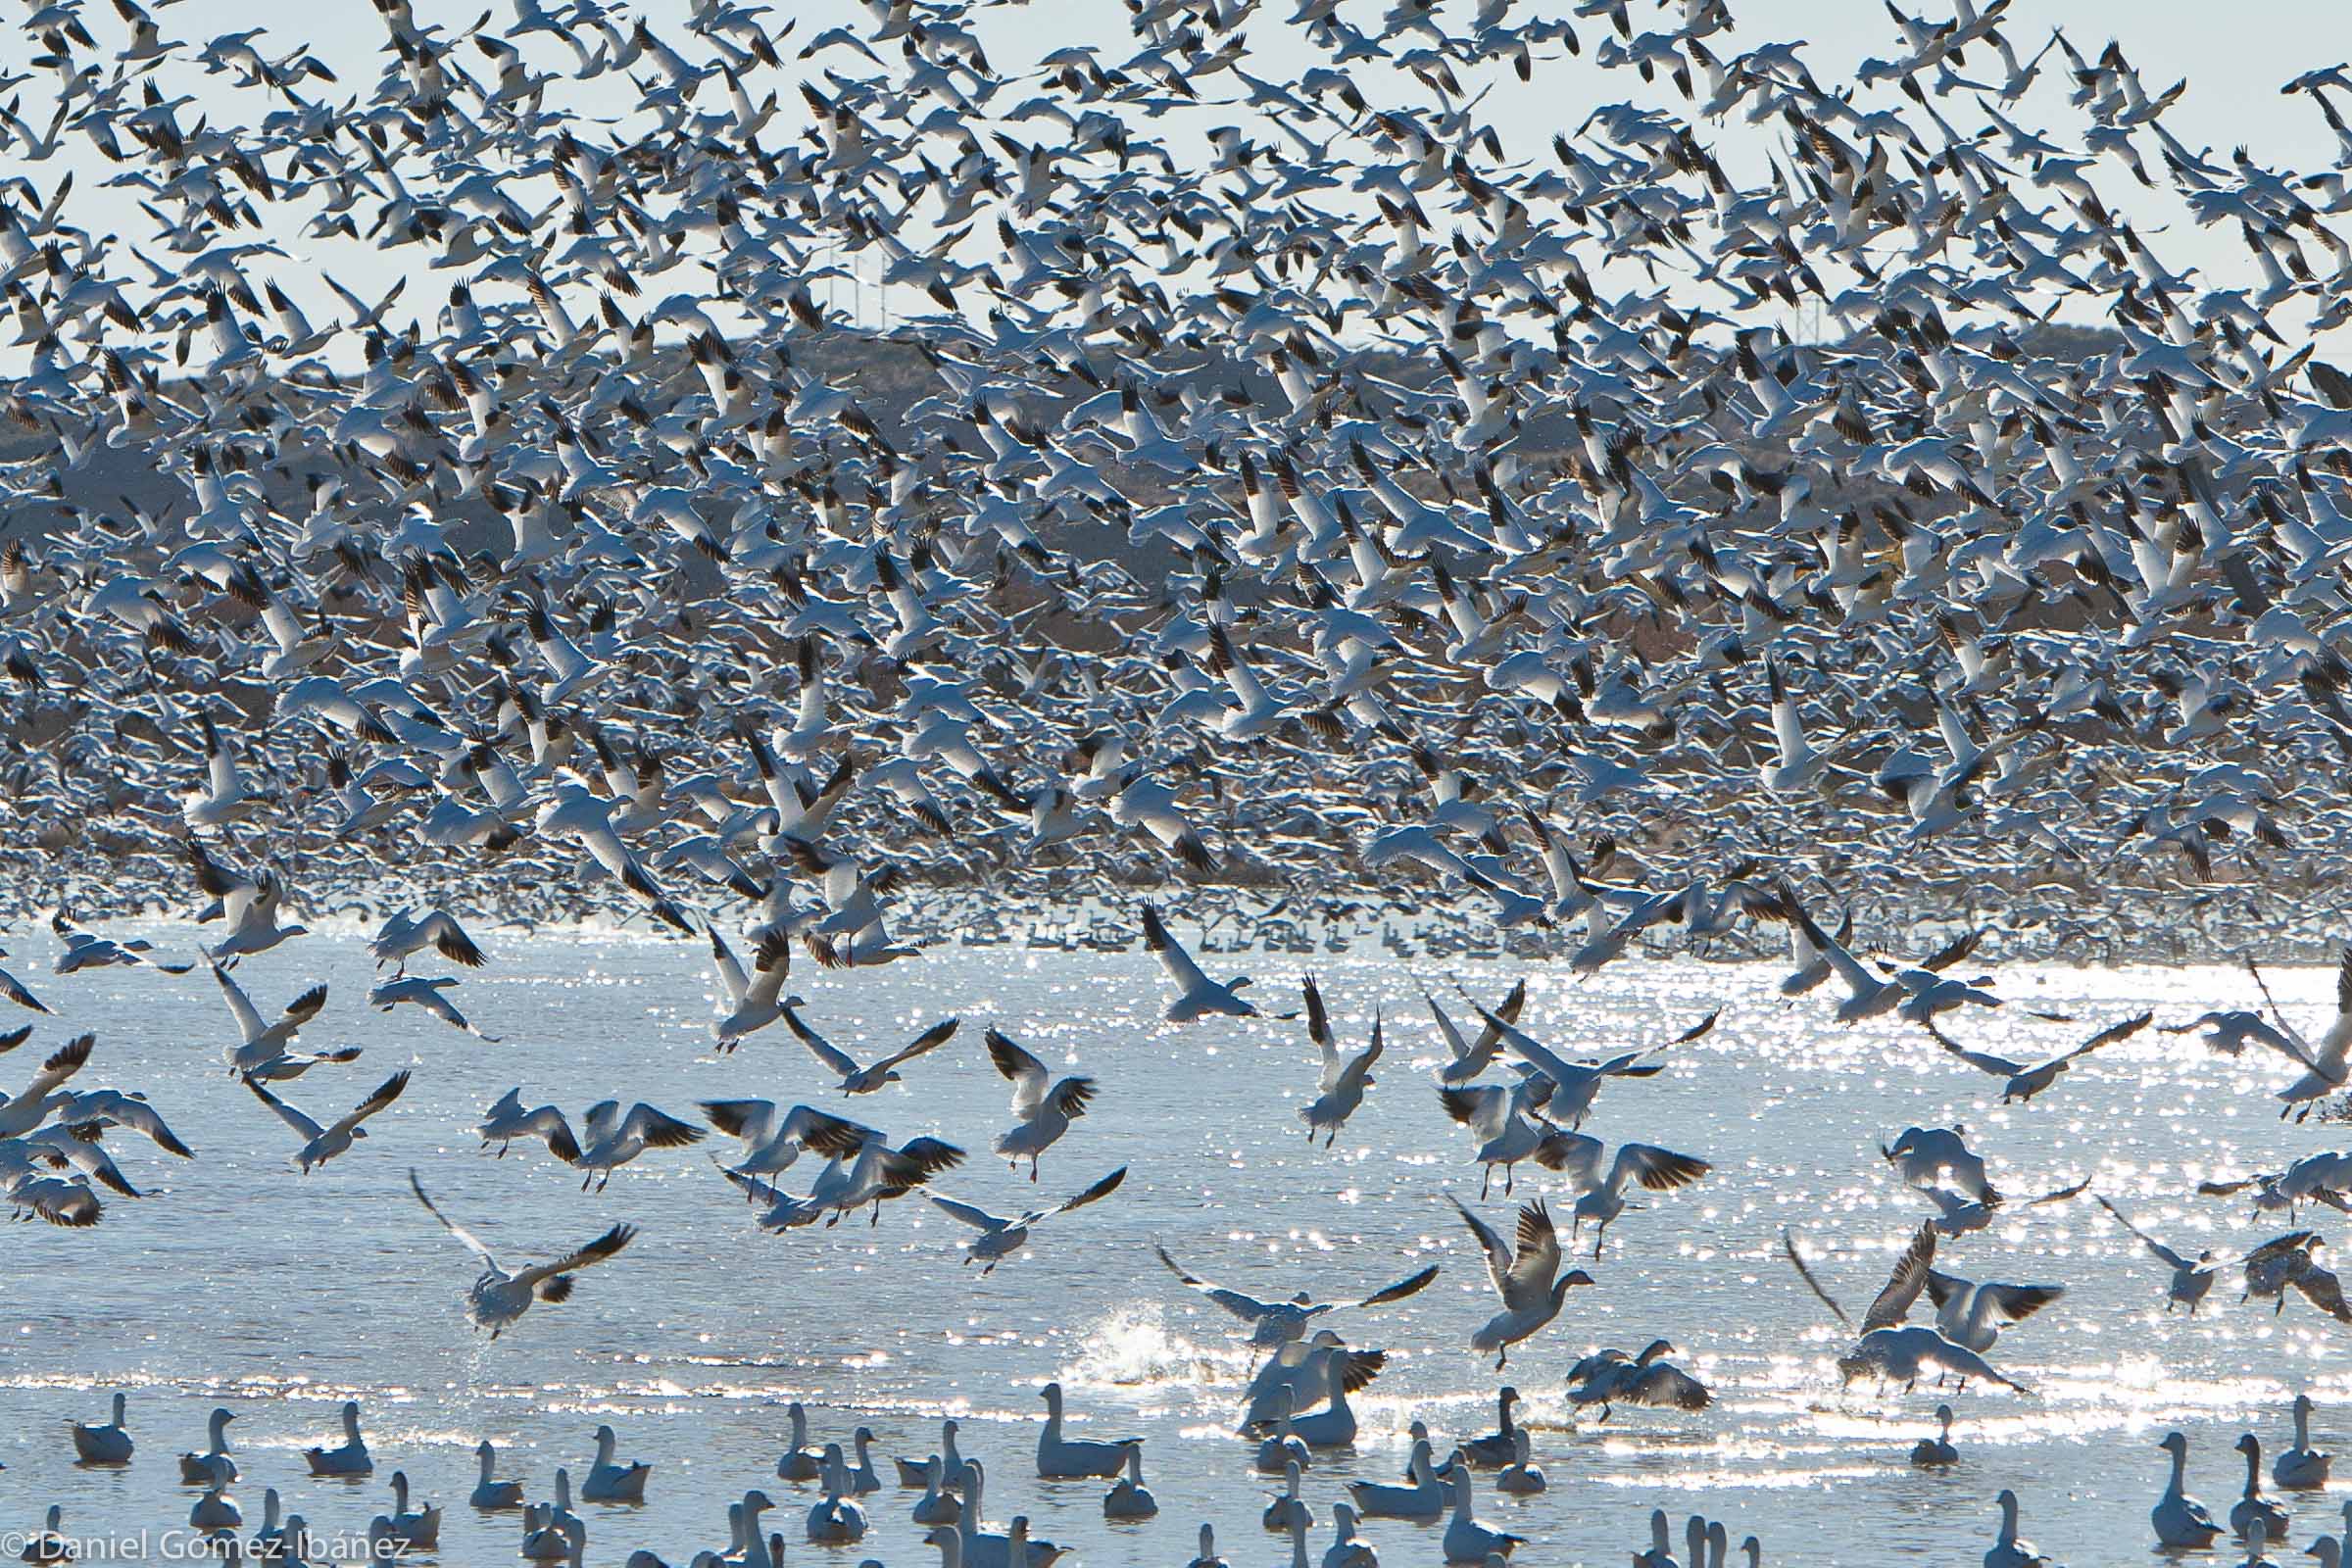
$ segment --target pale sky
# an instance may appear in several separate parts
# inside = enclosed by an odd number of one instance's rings
[[[2278,93],[2286,77],[2352,50],[2352,28],[2343,0],[2258,0],[2233,10],[2194,0],[2014,0],[2003,27],[2021,58],[2037,52],[2057,25],[2086,58],[2117,36],[2152,94],[2185,75],[2189,90],[2164,122],[2189,148],[2248,146],[2259,163],[2299,174],[2326,168],[2336,158],[2334,139],[2309,98]],[[305,91],[331,102],[369,93],[388,56],[383,25],[367,0],[184,0],[156,13],[167,33],[199,43],[220,33],[263,25],[280,53],[306,38],[343,78],[337,85],[308,82]],[[1532,86],[1497,69],[1494,91],[1479,106],[1512,159],[1554,168],[1548,143],[1606,102],[1681,109],[1672,85],[1592,64],[1609,24],[1600,17],[1577,17],[1583,58],[1540,64]],[[1878,0],[1735,0],[1733,38],[1709,41],[1719,54],[1795,38],[1824,86],[1849,81],[1862,59],[1900,52],[1893,24]],[[1027,75],[1043,54],[1075,42],[1094,43],[1107,66],[1124,62],[1136,46],[1116,0],[1039,0],[978,10],[973,23],[1001,74]],[[2098,175],[2100,190],[2173,269],[2197,269],[2206,284],[2235,285],[2255,276],[2233,222],[2198,229],[2170,189],[2144,190],[2119,169]],[[839,0],[779,7],[766,21],[798,17],[781,71],[759,71],[754,92],[778,91],[782,113],[761,138],[771,146],[797,131],[806,114],[796,83],[874,71],[862,56],[837,47],[807,63],[793,58],[802,45],[836,24],[863,29],[863,14]],[[273,236],[297,254],[268,269],[305,303],[329,304],[304,274],[320,266],[370,298],[401,274],[424,271],[419,247],[389,254],[341,242],[306,242],[288,228]],[[81,223],[143,234],[148,222],[127,201],[136,192],[97,188],[120,174],[77,136],[56,160],[31,166],[11,155],[0,167],[24,172],[46,191],[68,166],[77,174],[72,210]],[[1288,20],[1296,0],[1266,0],[1246,24],[1251,74],[1285,81],[1325,58]],[[2062,145],[2079,145],[2082,112],[2066,104],[2061,55],[2052,52],[2034,88],[2010,114]],[[1739,177],[1750,177],[1783,132],[1732,122],[1698,130]],[[1139,125],[1163,135],[1181,160],[1198,155],[1208,127],[1250,121],[1247,110],[1213,104]],[[241,93],[233,111],[181,60],[161,74],[170,91],[199,91],[199,107],[222,119],[263,113],[261,94]],[[1355,67],[1367,97],[1377,104],[1427,105],[1427,89],[1393,72]],[[662,37],[693,59],[711,52],[684,29],[683,8],[670,0],[637,8]],[[561,87],[564,100],[591,114],[614,112],[630,89],[603,80]],[[419,17],[459,33],[482,13],[477,5],[416,0]],[[84,22],[110,55],[125,34],[109,6],[85,4]],[[48,77],[41,74],[13,90],[36,129],[46,128]],[[16,29],[0,37],[0,69],[24,71],[33,42]],[[1388,0],[1342,0],[1341,16],[1375,31]],[[1936,105],[1965,133],[1986,123],[1966,95]],[[998,114],[1051,87],[1029,79],[1007,84],[989,107]],[[540,38],[526,50],[540,69],[566,70],[570,52]],[[447,290],[437,277],[428,289],[413,285],[401,308],[434,309]],[[1999,74],[1997,57],[1979,49],[1964,70],[1979,80]],[[1004,127],[1021,140],[1054,140],[1053,121]],[[1439,14],[1452,31],[1464,29],[1473,5],[1453,0]],[[1861,90],[1866,104],[1910,107],[1886,84]],[[2151,173],[2164,177],[2153,137],[2137,136]],[[986,223],[958,256],[976,261],[990,240]],[[1636,0],[1636,30],[1669,15]],[[697,102],[714,109],[725,103],[724,85],[712,80]],[[468,46],[459,57],[481,79],[490,64]],[[497,0],[492,28],[512,24],[514,0]],[[2291,340],[2303,323],[2289,305],[2279,322]],[[1521,0],[1513,17],[1537,14]],[[902,308],[929,309],[911,295]]]

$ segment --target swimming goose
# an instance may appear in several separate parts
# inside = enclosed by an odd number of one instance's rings
[[[946,1461],[941,1455],[932,1455],[924,1464],[925,1477],[922,1495],[911,1507],[910,1516],[915,1523],[929,1525],[953,1525],[960,1522],[962,1503],[956,1494],[945,1488]]]
[[[1475,1352],[1494,1351],[1498,1370],[1507,1363],[1508,1348],[1533,1336],[1559,1314],[1570,1288],[1594,1282],[1582,1268],[1559,1273],[1562,1253],[1548,1210],[1541,1200],[1523,1206],[1519,1214],[1515,1253],[1493,1229],[1448,1194],[1451,1201],[1487,1254],[1489,1276],[1503,1308],[1473,1334],[1470,1344]]]
[[[642,1503],[651,1466],[641,1460],[624,1466],[615,1462],[616,1435],[609,1424],[600,1424],[595,1433],[595,1455],[581,1486],[580,1494],[583,1500],[593,1502]]]
[[[1287,1473],[1292,1469],[1304,1470],[1312,1465],[1311,1453],[1306,1445],[1293,1430],[1294,1409],[1297,1397],[1294,1390],[1285,1386],[1276,1394],[1276,1414],[1272,1429],[1257,1446],[1253,1463],[1260,1474]]]
[[[551,1262],[506,1272],[486,1245],[446,1216],[424,1191],[413,1166],[410,1172],[412,1190],[420,1203],[452,1236],[483,1261],[483,1270],[468,1289],[466,1298],[467,1320],[477,1329],[488,1329],[493,1342],[527,1311],[534,1300],[558,1304],[569,1299],[577,1271],[614,1256],[627,1247],[636,1233],[632,1225],[618,1223],[586,1245]]]
[[[1522,1428],[1514,1434],[1515,1453],[1513,1462],[1498,1474],[1495,1483],[1498,1492],[1516,1495],[1530,1495],[1544,1492],[1548,1484],[1544,1472],[1530,1462],[1532,1442],[1526,1430]]]
[[[776,1475],[781,1479],[797,1482],[815,1480],[821,1473],[821,1455],[808,1448],[807,1409],[796,1399],[789,1405],[787,1413],[790,1426],[790,1435],[787,1446],[776,1467]]]
[[[404,1471],[395,1470],[391,1478],[394,1499],[392,1513],[383,1517],[393,1538],[412,1548],[428,1550],[437,1545],[442,1514],[440,1507],[430,1505],[413,1510],[410,1506],[410,1486]]]
[[[71,1434],[79,1464],[96,1466],[126,1466],[132,1459],[134,1444],[125,1426],[126,1396],[119,1391],[113,1395],[111,1421],[104,1426],[92,1426],[77,1422],[72,1423]]]
[[[1032,1228],[1048,1219],[1090,1204],[1117,1190],[1126,1176],[1126,1166],[1121,1166],[1080,1193],[1053,1207],[1030,1211],[1016,1217],[1002,1217],[935,1193],[925,1193],[930,1201],[951,1216],[976,1229],[980,1233],[965,1244],[963,1262],[983,1261],[982,1276],[1025,1246]]]
[[[522,1506],[524,1496],[522,1483],[515,1481],[499,1481],[494,1479],[496,1452],[493,1443],[485,1439],[477,1445],[476,1453],[479,1466],[478,1480],[468,1498],[469,1505],[477,1510],[488,1511],[510,1510]]]
[[[1185,1568],[1231,1568],[1229,1564],[1216,1552],[1213,1526],[1203,1521],[1200,1528],[1198,1554]]]
[[[2331,1464],[2331,1454],[2311,1447],[2309,1428],[2314,1403],[2307,1395],[2298,1394],[2293,1402],[2294,1441],[2292,1446],[2279,1452],[2275,1460],[2272,1473],[2274,1482],[2283,1490],[2317,1490],[2326,1487]]]
[[[965,1568],[1042,1568],[1066,1550],[1051,1543],[1025,1539],[1027,1520],[1016,1515],[1003,1535],[985,1530],[983,1525],[986,1477],[982,1464],[976,1459],[967,1461],[964,1513],[958,1526],[960,1560]],[[1015,1530],[1022,1534],[1022,1551],[1016,1556],[1012,1549]]]
[[[901,1488],[925,1487],[930,1485],[931,1460],[939,1461],[938,1485],[950,1488],[960,1488],[964,1477],[964,1463],[957,1449],[958,1424],[953,1417],[942,1422],[942,1447],[940,1453],[919,1461],[899,1458],[895,1460]]]
[[[226,1426],[237,1417],[225,1407],[215,1408],[209,1418],[209,1439],[207,1451],[200,1453],[182,1453],[179,1463],[182,1486],[227,1486],[237,1480],[237,1466],[229,1454],[226,1438]]]
[[[1349,1504],[1342,1502],[1333,1504],[1335,1539],[1321,1559],[1322,1568],[1378,1568],[1377,1557],[1372,1546],[1358,1536],[1356,1514]]]
[[[1948,1466],[1959,1462],[1959,1452],[1949,1439],[1954,1418],[1951,1406],[1939,1403],[1936,1411],[1939,1431],[1936,1436],[1922,1438],[1913,1447],[1909,1458],[1913,1465],[1925,1468]]]
[[[1635,1568],[1682,1568],[1672,1553],[1670,1522],[1664,1509],[1653,1509],[1650,1519],[1651,1546],[1644,1552],[1636,1554],[1633,1559]]]
[[[1146,903],[1140,909],[1146,947],[1157,958],[1178,991],[1162,1014],[1166,1022],[1186,1023],[1213,1014],[1246,1017],[1258,1015],[1254,1005],[1239,997],[1238,992],[1252,982],[1245,975],[1223,983],[1210,981],[1184,948],[1173,940],[1155,906]]]
[[[2289,1522],[2286,1510],[2262,1494],[2261,1443],[2252,1433],[2242,1434],[2235,1446],[2247,1461],[2247,1475],[2243,1494],[2230,1514],[2230,1529],[2242,1539],[2258,1537],[2272,1541],[2284,1541]]]
[[[1461,1461],[1476,1469],[1499,1469],[1509,1464],[1516,1455],[1516,1438],[1519,1430],[1513,1416],[1513,1407],[1524,1399],[1515,1387],[1506,1385],[1500,1388],[1496,1396],[1498,1425],[1496,1431],[1463,1442],[1455,1451]]]
[[[1143,1483],[1140,1446],[1128,1449],[1125,1473],[1102,1498],[1102,1509],[1105,1519],[1131,1521],[1152,1518],[1158,1512],[1156,1503]]]
[[[521,1557],[538,1562],[560,1562],[571,1560],[584,1545],[586,1532],[584,1523],[569,1513],[568,1506],[561,1503],[541,1503],[526,1508],[522,1523],[524,1532],[519,1550]],[[558,1470],[560,1490],[564,1484],[564,1472]]]
[[[243,1522],[241,1510],[233,1500],[225,1495],[223,1489],[216,1485],[207,1488],[191,1507],[188,1522],[191,1528],[203,1533],[212,1534],[236,1530]]]
[[[345,1401],[340,1416],[345,1441],[336,1448],[328,1449],[315,1446],[304,1451],[310,1474],[318,1477],[349,1477],[364,1476],[372,1473],[372,1462],[360,1430],[360,1404],[356,1401]]]
[[[1282,1532],[1295,1530],[1311,1519],[1301,1494],[1303,1466],[1294,1457],[1284,1465],[1285,1484],[1283,1492],[1270,1494],[1270,1501],[1261,1514],[1261,1525],[1269,1532]]]
[[[1326,1370],[1324,1392],[1329,1402],[1325,1409],[1300,1415],[1294,1413],[1289,1422],[1289,1430],[1311,1448],[1352,1446],[1359,1429],[1358,1419],[1347,1401],[1353,1371],[1347,1355],[1335,1353],[1326,1357],[1323,1364]]]
[[[2202,1504],[2184,1492],[2186,1438],[2176,1430],[2157,1446],[2171,1456],[2168,1484],[2150,1514],[2159,1544],[2172,1549],[2206,1549],[2222,1535],[2222,1527]]]
[[[2048,1568],[2052,1561],[2037,1551],[2031,1543],[2018,1538],[2019,1501],[2013,1491],[2003,1490],[1996,1498],[2002,1521],[1994,1544],[1985,1552],[1983,1560],[1985,1568]]]
[[[1040,1393],[1049,1412],[1037,1446],[1037,1473],[1044,1479],[1112,1478],[1124,1470],[1128,1449],[1141,1446],[1142,1438],[1126,1438],[1110,1441],[1068,1440],[1063,1435],[1063,1391],[1059,1382],[1050,1382]]]
[[[1346,1485],[1360,1517],[1431,1521],[1441,1516],[1450,1504],[1450,1487],[1437,1479],[1429,1439],[1418,1436],[1412,1443],[1407,1464],[1408,1485],[1355,1481]]]
[[[862,1511],[846,1497],[852,1483],[840,1445],[827,1444],[823,1452],[820,1482],[824,1495],[807,1513],[806,1536],[812,1543],[831,1544],[851,1544],[862,1539],[866,1526]]]
[[[840,1091],[851,1096],[875,1093],[890,1084],[903,1081],[897,1068],[940,1047],[954,1037],[960,1024],[956,1016],[939,1020],[898,1051],[863,1067],[807,1025],[798,1012],[799,999],[788,999],[782,1005],[782,1015],[789,1029],[826,1069],[841,1076]]]
[[[1053,1083],[1043,1061],[993,1027],[984,1034],[989,1056],[999,1073],[1014,1087],[1010,1109],[1018,1121],[1015,1127],[996,1139],[992,1148],[1016,1169],[1021,1158],[1030,1161],[1030,1180],[1038,1179],[1038,1157],[1067,1132],[1074,1120],[1085,1115],[1099,1089],[1095,1078],[1074,1074]]]
[[[26,1540],[20,1553],[20,1560],[29,1564],[61,1564],[74,1561],[77,1554],[74,1546],[62,1531],[62,1505],[51,1504],[46,1511],[42,1528]]]
[[[270,1093],[259,1080],[248,1076],[242,1080],[250,1092],[306,1141],[295,1156],[295,1162],[306,1176],[318,1166],[348,1151],[356,1141],[368,1135],[363,1123],[397,1101],[408,1086],[411,1074],[405,1069],[392,1075],[350,1112],[329,1126],[323,1126]]]
[[[846,1469],[849,1495],[864,1495],[880,1491],[881,1482],[870,1452],[874,1435],[869,1427],[860,1425],[852,1433],[852,1446]]]
[[[1453,1509],[1442,1540],[1443,1554],[1447,1563],[1485,1563],[1490,1554],[1499,1553],[1507,1558],[1525,1539],[1480,1526],[1474,1516],[1474,1490],[1471,1471],[1464,1465],[1449,1465],[1447,1476],[1453,1489]]]
[[[1358,1300],[1318,1302],[1303,1290],[1286,1301],[1266,1301],[1196,1277],[1175,1261],[1160,1245],[1154,1244],[1154,1251],[1164,1266],[1181,1281],[1252,1327],[1250,1344],[1256,1348],[1275,1348],[1301,1339],[1315,1316],[1342,1309],[1366,1309],[1407,1298],[1428,1286],[1438,1275],[1439,1265],[1432,1264]]]

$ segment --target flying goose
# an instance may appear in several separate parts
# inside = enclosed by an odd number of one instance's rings
[[[616,1224],[591,1242],[550,1263],[506,1271],[485,1244],[447,1217],[424,1191],[416,1171],[412,1166],[409,1184],[420,1203],[453,1237],[481,1259],[484,1270],[466,1292],[467,1319],[478,1329],[488,1329],[493,1342],[523,1315],[535,1299],[553,1304],[569,1299],[577,1270],[616,1256],[636,1235],[633,1225]]]

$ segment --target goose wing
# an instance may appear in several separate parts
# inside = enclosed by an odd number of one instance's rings
[[[907,1045],[876,1064],[876,1071],[884,1071],[901,1065],[932,1051],[951,1040],[959,1027],[959,1018],[949,1017],[933,1025]]]
[[[536,1288],[540,1299],[557,1304],[568,1298],[570,1291],[569,1276],[578,1270],[612,1258],[627,1247],[637,1233],[635,1226],[620,1222],[586,1245],[552,1262],[525,1268],[513,1277],[516,1282]]]
[[[258,1079],[249,1076],[242,1079],[248,1089],[307,1143],[314,1141],[321,1136],[323,1128],[311,1117],[281,1100],[266,1088]]]
[[[1924,1224],[1898,1259],[1886,1285],[1873,1301],[1864,1318],[1864,1332],[1900,1323],[1927,1284],[1936,1249],[1936,1234],[1932,1225]]]
[[[1154,1250],[1160,1261],[1183,1283],[1199,1292],[1244,1321],[1254,1323],[1274,1309],[1274,1304],[1259,1300],[1237,1291],[1215,1285],[1190,1273],[1174,1260],[1159,1244],[1154,1243]]]
[[[1121,1166],[1100,1179],[1085,1190],[1054,1206],[1028,1216],[1029,1223],[1033,1223],[1080,1208],[1105,1198],[1118,1189],[1127,1175],[1127,1167]]]
[[[974,1206],[934,1193],[925,1195],[932,1203],[951,1216],[983,1232],[994,1233],[1007,1228],[1012,1222]]]
[[[453,917],[444,911],[435,908],[417,925],[416,934],[430,943],[442,956],[465,967],[479,968],[486,962],[486,956]]]
[[[1623,1144],[1619,1149],[1605,1184],[1610,1192],[1621,1194],[1630,1183],[1637,1183],[1645,1190],[1661,1192],[1677,1190],[1696,1182],[1712,1169],[1710,1161],[1642,1144]]]
[[[2177,1270],[2193,1266],[2190,1260],[2140,1229],[2103,1195],[2094,1195],[2095,1200],[2130,1234],[2161,1261]]]
[[[245,1042],[249,1045],[265,1032],[266,1026],[247,995],[218,960],[210,962],[212,971]]]
[[[1032,1118],[1045,1103],[1050,1080],[1044,1063],[996,1028],[989,1028],[984,1037],[992,1061],[1001,1075],[1013,1085],[1012,1113],[1023,1120]]]
[[[94,1048],[95,1035],[86,1033],[75,1038],[50,1055],[35,1072],[19,1100],[25,1102],[34,1102],[74,1076],[86,1063]]]
[[[394,1074],[337,1123],[333,1129],[347,1133],[399,1099],[409,1083],[411,1075],[406,1069]]]
[[[684,1122],[641,1102],[633,1104],[617,1131],[622,1140],[635,1136],[648,1148],[662,1149],[684,1147],[698,1142],[706,1136],[704,1130]]]
[[[1441,1087],[1438,1092],[1442,1104],[1456,1122],[1469,1127],[1484,1141],[1491,1141],[1500,1136],[1506,1124],[1509,1091],[1497,1086],[1484,1085],[1468,1087]]]
[[[2150,1025],[2154,1015],[2151,1009],[2099,1030],[2082,1043],[2055,1059],[2061,1062],[2069,1061],[2132,1037]]]
[[[796,1007],[787,1006],[782,1009],[783,1021],[796,1038],[830,1071],[844,1077],[852,1076],[860,1070],[858,1063],[812,1029],[801,1018]]]
[[[1462,1204],[1459,1199],[1448,1192],[1447,1196],[1486,1253],[1489,1275],[1494,1289],[1506,1305],[1510,1304],[1510,1284],[1512,1265],[1512,1253],[1499,1235],[1488,1224]]]
[[[1173,981],[1187,994],[1209,988],[1210,982],[1186,951],[1171,937],[1155,907],[1148,904],[1141,907],[1147,949],[1156,956]]]
[[[492,1268],[497,1268],[496,1256],[481,1240],[447,1216],[425,1192],[416,1169],[411,1167],[409,1174],[412,1191],[421,1205],[455,1238]]]
[[[1414,1273],[1354,1301],[1342,1304],[1355,1308],[1368,1308],[1387,1304],[1409,1298],[1424,1289],[1438,1277],[1440,1265],[1432,1264]]]
[[[1821,1284],[1805,1261],[1797,1245],[1794,1230],[1785,1228],[1782,1234],[1783,1253],[1802,1281],[1812,1293],[1833,1314],[1840,1324],[1850,1329],[1852,1325],[1850,1317]]]
[[[709,928],[711,950],[723,988],[731,1004],[740,1006],[748,990],[749,982],[740,961],[725,943],[715,925]]]
[[[1328,1093],[1337,1083],[1343,1067],[1324,1001],[1314,976],[1310,973],[1302,978],[1302,992],[1310,1039],[1318,1050],[1322,1070],[1320,1088]]]
[[[1516,1310],[1534,1306],[1548,1296],[1561,1261],[1561,1251],[1553,1223],[1545,1204],[1539,1200],[1522,1207],[1517,1226],[1517,1250],[1504,1290],[1505,1304]]]

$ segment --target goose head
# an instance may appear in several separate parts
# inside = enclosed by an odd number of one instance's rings
[[[1572,1288],[1580,1286],[1590,1286],[1595,1283],[1592,1276],[1581,1269],[1573,1269],[1559,1277],[1554,1283],[1551,1295],[1555,1308],[1564,1301],[1567,1292]]]

